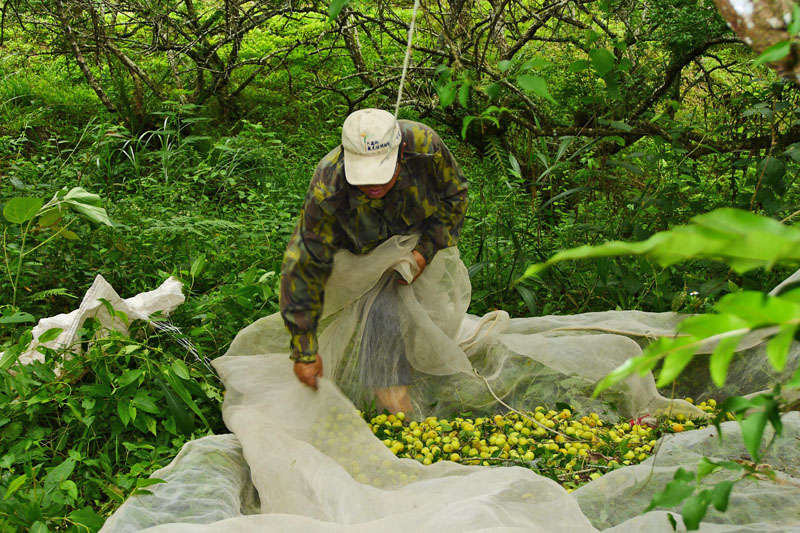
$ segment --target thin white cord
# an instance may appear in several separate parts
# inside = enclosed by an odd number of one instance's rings
[[[395,120],[398,116],[402,93],[403,87],[412,50],[412,42],[416,16],[420,4],[420,0],[415,0],[412,14],[412,18],[409,26],[407,48],[404,60],[403,66],[394,113]]]

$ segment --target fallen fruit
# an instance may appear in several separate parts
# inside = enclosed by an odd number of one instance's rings
[[[570,491],[615,469],[640,463],[657,451],[656,440],[664,434],[680,433],[707,426],[712,418],[691,420],[678,413],[671,418],[647,416],[628,421],[621,420],[616,423],[603,419],[596,413],[581,414],[570,408],[549,409],[538,405],[532,412],[510,412],[471,419],[466,415],[443,419],[429,417],[422,421],[409,421],[405,413],[361,414],[369,423],[372,431],[396,457],[416,460],[426,465],[445,460],[471,465],[496,466],[522,466],[555,480]],[[711,415],[717,415],[716,400],[707,399],[696,406]]]

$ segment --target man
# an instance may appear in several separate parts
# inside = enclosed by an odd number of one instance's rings
[[[283,260],[280,299],[281,314],[291,335],[291,349],[295,375],[303,383],[314,389],[323,369],[317,338],[317,326],[323,307],[325,284],[332,270],[334,253],[343,249],[362,256],[392,236],[419,234],[419,241],[412,253],[419,269],[418,277],[440,249],[455,246],[458,242],[467,204],[467,182],[456,161],[435,131],[420,123],[395,119],[391,113],[376,109],[364,109],[350,114],[343,124],[342,143],[320,161],[312,178],[298,223],[290,240]],[[408,389],[410,370],[402,353],[389,355],[398,358],[403,377],[396,383],[373,383],[379,405],[392,411],[409,410]],[[372,335],[373,340],[361,342],[361,358],[370,364],[374,358],[382,357],[380,345],[393,345],[380,340],[381,335]],[[393,313],[379,296],[365,322],[364,330],[372,323],[391,324],[393,320],[377,320],[377,313]],[[386,327],[385,336],[400,335]]]

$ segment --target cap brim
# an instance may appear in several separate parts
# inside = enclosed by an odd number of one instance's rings
[[[348,183],[355,186],[376,185],[384,185],[392,179],[396,166],[399,149],[399,145],[381,154],[359,155],[344,149],[345,176]]]

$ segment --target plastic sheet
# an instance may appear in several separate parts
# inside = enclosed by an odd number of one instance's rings
[[[374,318],[397,330],[390,337],[409,363],[415,419],[431,414],[449,415],[464,410],[493,413],[503,410],[497,397],[521,410],[567,401],[579,409],[631,416],[668,411],[696,416],[701,413],[689,403],[667,398],[656,389],[652,375],[634,377],[594,401],[590,397],[596,381],[658,335],[670,334],[682,316],[628,311],[512,320],[502,311],[479,317],[465,314],[469,299],[469,279],[455,249],[441,251],[418,280],[409,286],[394,285],[385,294],[387,275],[411,278],[414,237],[390,239],[366,257],[338,254],[328,288],[319,339],[326,377],[315,392],[295,380],[287,352],[288,335],[278,314],[259,320],[239,333],[225,356],[213,361],[227,389],[222,414],[234,436],[211,436],[188,445],[168,468],[154,474],[168,482],[150,487],[154,495],[131,497],[107,522],[103,531],[409,531],[517,531],[671,531],[663,510],[639,516],[654,492],[661,490],[679,466],[692,470],[703,453],[736,460],[745,454],[739,438],[727,437],[720,446],[710,430],[688,432],[662,438],[656,458],[606,474],[570,495],[555,482],[521,467],[479,467],[440,462],[426,467],[414,460],[397,458],[372,433],[355,408],[374,402],[374,382],[363,375],[361,360],[372,305],[380,296],[382,307],[394,301],[392,313]],[[779,483],[741,483],[734,488],[735,511],[709,515],[701,531],[785,531],[800,527],[800,482],[798,478],[800,417],[793,412],[784,417],[785,431],[767,460],[781,472]],[[759,372],[756,380],[748,373],[737,386],[757,390],[769,387],[770,374],[746,352],[740,357]],[[798,350],[794,347],[788,367],[797,366]],[[737,424],[723,424],[726,433],[737,433]],[[377,366],[381,372],[392,372],[393,365]],[[759,350],[758,339],[753,339],[750,350]]]
[[[115,311],[124,313],[129,321],[136,320],[148,320],[151,315],[159,311],[165,317],[184,302],[181,282],[171,276],[155,290],[142,293],[127,299],[122,299],[113,288],[101,275],[97,275],[93,283],[84,296],[79,307],[72,312],[41,319],[32,330],[33,340],[29,348],[19,356],[19,364],[29,364],[32,360],[44,361],[44,356],[37,348],[42,347],[61,349],[71,346],[86,319],[90,317],[97,319],[105,328],[127,333],[127,324],[120,317],[109,312],[109,307]],[[53,328],[61,328],[61,333],[54,339],[45,343],[38,342],[40,335]]]

